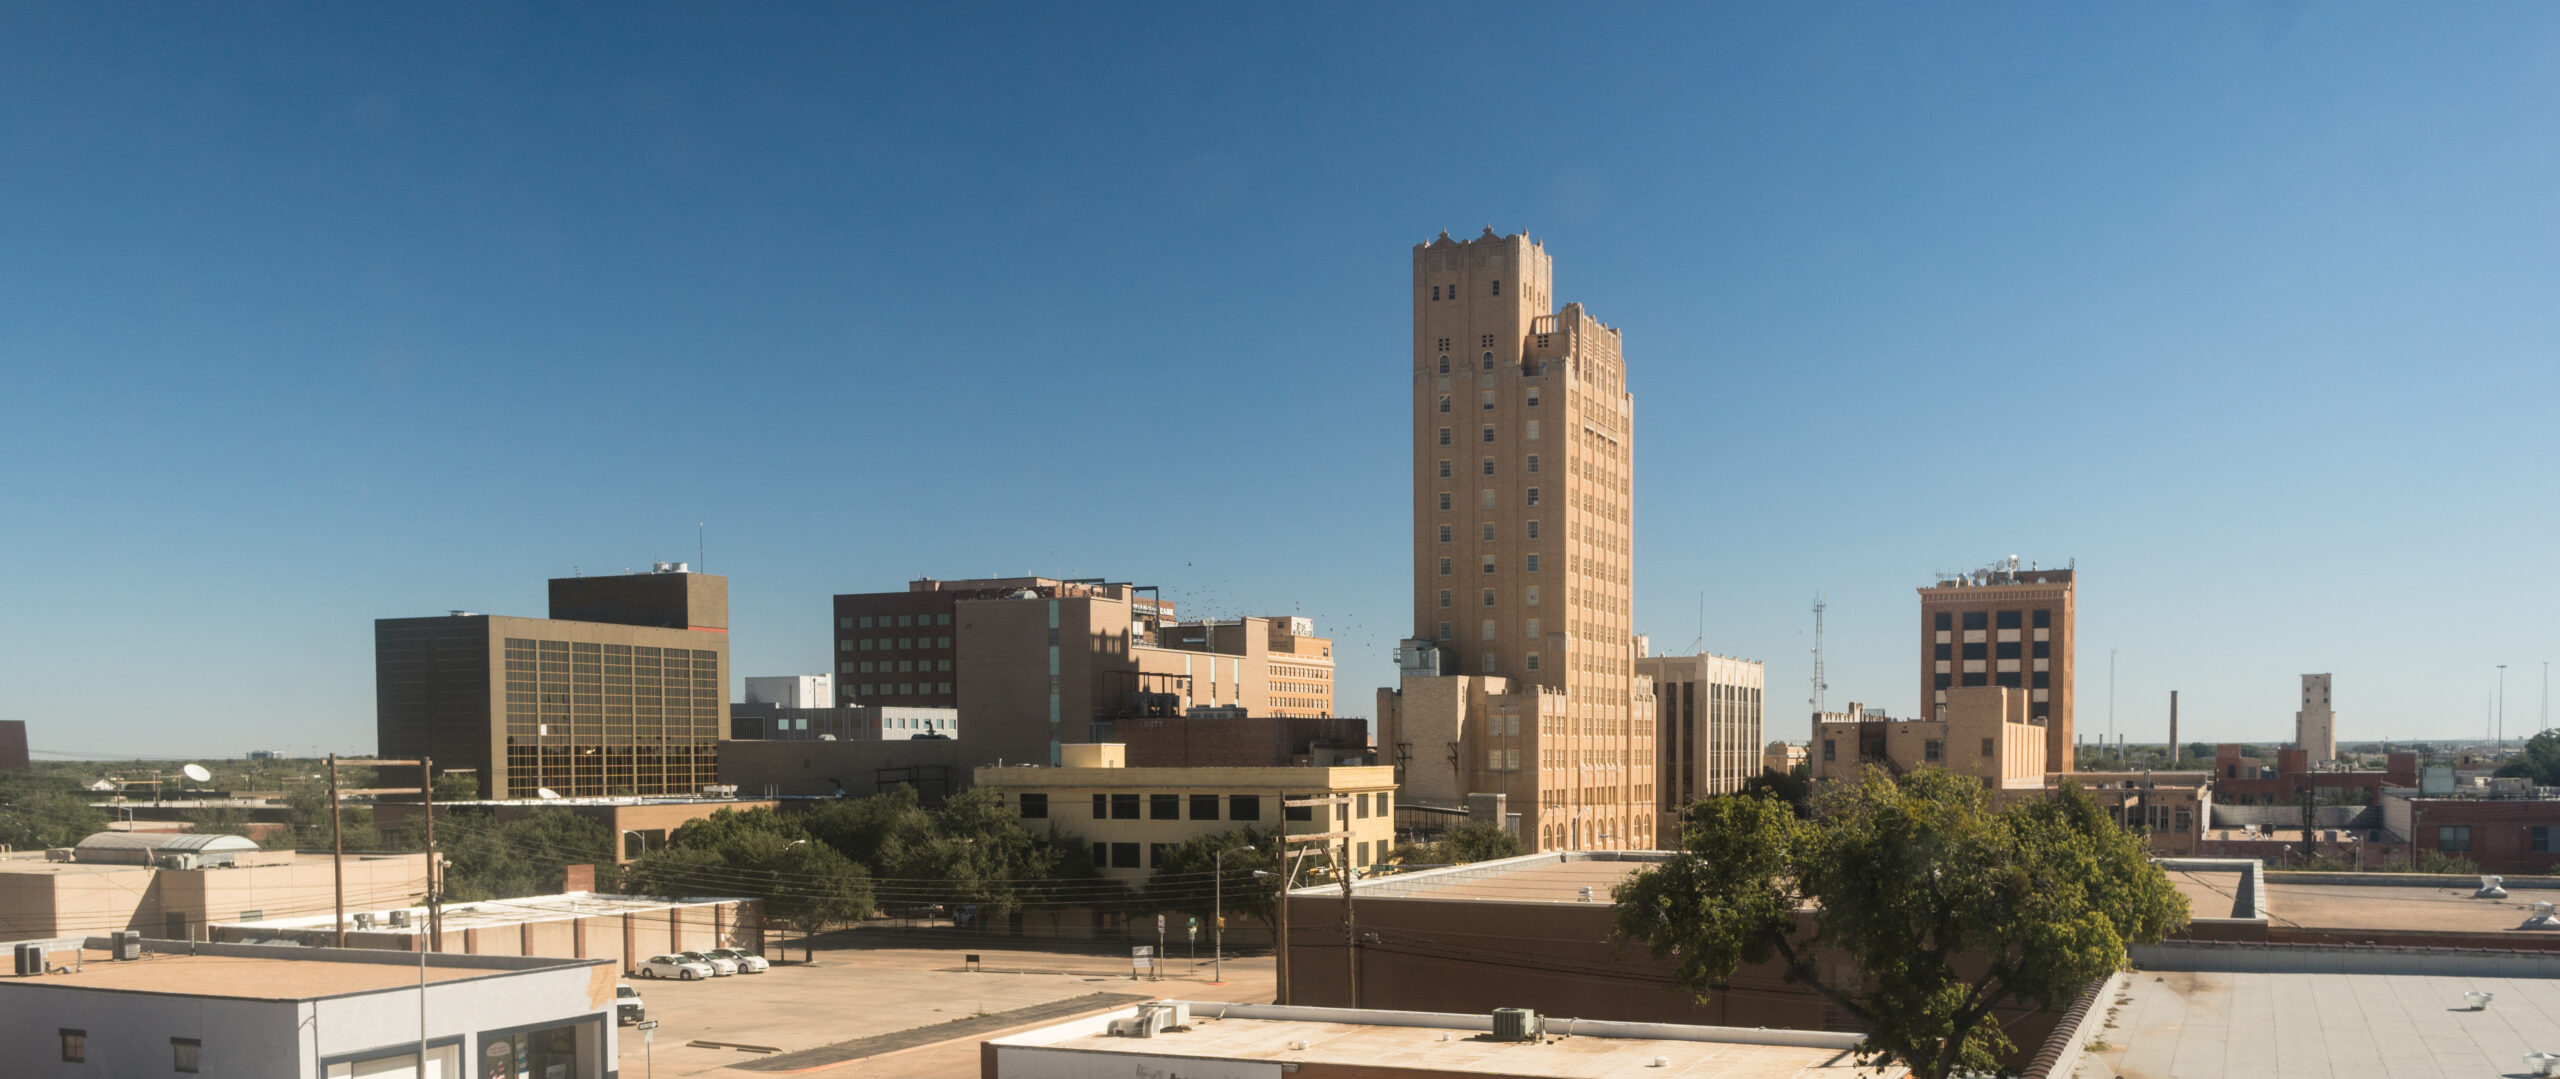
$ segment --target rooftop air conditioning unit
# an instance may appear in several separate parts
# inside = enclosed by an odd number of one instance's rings
[[[1536,1040],[1542,1032],[1541,1019],[1534,1010],[1518,1008],[1495,1009],[1492,1015],[1492,1036],[1495,1041],[1523,1042]]]
[[[142,937],[140,931],[117,931],[111,935],[111,947],[114,958],[119,961],[139,960],[141,952],[140,946]]]
[[[357,912],[352,916],[355,930],[369,930],[373,928],[374,916],[369,912]]]
[[[71,848],[49,848],[44,852],[47,862],[70,862],[75,861],[75,850]]]
[[[1134,1015],[1110,1020],[1107,1026],[1107,1035],[1112,1037],[1153,1038],[1163,1027],[1164,1013],[1150,1007],[1140,1006]]]
[[[388,912],[388,925],[393,928],[409,928],[411,924],[411,914],[405,908]]]
[[[28,976],[44,974],[45,952],[44,944],[20,943],[14,949],[15,964],[14,973],[18,976]]]

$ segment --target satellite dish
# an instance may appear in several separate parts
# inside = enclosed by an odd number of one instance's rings
[[[198,764],[188,763],[181,768],[182,774],[191,781],[202,783],[210,781],[212,777],[210,771]]]
[[[537,788],[537,797],[544,800],[559,800],[562,796],[555,791],[547,787]]]

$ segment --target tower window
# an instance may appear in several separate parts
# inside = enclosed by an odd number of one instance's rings
[[[1535,487],[1527,488],[1526,495],[1526,505],[1533,507],[1539,505],[1539,489]]]
[[[1439,338],[1437,341],[1437,350],[1443,352],[1449,351],[1451,347],[1451,338]]]
[[[2048,609],[2039,609],[2033,612],[2033,628],[2050,628],[2052,611]]]
[[[1439,496],[1439,509],[1446,512],[1452,508],[1452,495],[1446,492],[1442,492]]]
[[[1495,408],[1494,392],[1489,390],[1481,393],[1481,410],[1489,411]]]
[[[1438,432],[1439,440],[1439,445],[1447,446],[1452,444],[1451,433],[1451,428],[1440,428]]]
[[[1490,542],[1494,540],[1495,536],[1495,525],[1490,522],[1486,522],[1481,525],[1481,539],[1486,542]]]
[[[1431,299],[1438,302],[1441,298],[1441,287],[1436,285],[1432,287]]]
[[[1450,373],[1450,358],[1446,355],[1441,355],[1438,361],[1438,373],[1445,375]]]
[[[1530,473],[1534,474],[1539,472],[1540,468],[1538,455],[1533,454],[1527,456],[1526,465],[1526,470]]]
[[[1452,475],[1451,462],[1446,459],[1439,460],[1439,478],[1450,478]]]
[[[1443,589],[1439,591],[1438,595],[1439,599],[1439,606],[1444,609],[1452,607],[1452,591]]]
[[[1490,555],[1485,555],[1481,557],[1481,568],[1483,573],[1488,574],[1493,574],[1496,570],[1496,564],[1494,556]]]
[[[1493,370],[1494,358],[1494,354],[1489,351],[1482,354],[1481,362],[1482,370],[1489,371]]]
[[[1526,535],[1528,539],[1535,540],[1539,538],[1540,534],[1539,522],[1534,520],[1526,522]]]
[[[1526,426],[1525,437],[1529,440],[1540,440],[1540,422],[1536,420],[1529,420]]]
[[[1532,553],[1526,556],[1526,571],[1530,573],[1535,573],[1539,571],[1539,554]]]
[[[1481,468],[1482,475],[1489,476],[1493,476],[1495,467],[1493,458],[1488,457],[1482,459]]]
[[[1529,407],[1538,407],[1540,400],[1539,389],[1533,386],[1526,391],[1526,405]]]
[[[1535,618],[1526,620],[1526,638],[1533,641],[1539,639],[1542,635],[1540,631],[1540,621]]]
[[[1536,671],[1540,669],[1540,657],[1538,652],[1528,652],[1526,658],[1527,670]]]
[[[1480,637],[1484,640],[1496,640],[1496,621],[1487,618],[1480,623]],[[1490,667],[1491,654],[1487,653],[1485,657]]]
[[[1482,489],[1480,493],[1480,508],[1488,510],[1495,508],[1495,492],[1491,489]]]
[[[1498,278],[1491,281],[1491,294],[1495,296],[1500,296],[1500,282]]]
[[[1481,601],[1481,605],[1485,607],[1491,607],[1495,606],[1496,601],[1494,589],[1482,589]]]
[[[1452,542],[1451,525],[1443,524],[1439,526],[1439,541],[1443,543]]]
[[[1452,560],[1448,558],[1443,558],[1439,560],[1439,573],[1444,576],[1452,574]]]
[[[1447,395],[1441,395],[1438,400],[1438,411],[1444,414],[1451,412],[1451,398]]]
[[[1539,591],[1538,586],[1532,585],[1527,587],[1526,592],[1526,605],[1534,607],[1539,605]]]
[[[1491,443],[1495,441],[1495,428],[1491,425],[1486,425],[1481,428],[1482,442],[1487,443]]]

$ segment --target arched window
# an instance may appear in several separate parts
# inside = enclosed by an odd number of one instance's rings
[[[1449,374],[1451,369],[1451,364],[1450,357],[1443,355],[1438,359],[1438,373],[1443,374]]]
[[[1493,370],[1494,364],[1494,354],[1489,351],[1483,353],[1481,362],[1483,370],[1488,371]]]

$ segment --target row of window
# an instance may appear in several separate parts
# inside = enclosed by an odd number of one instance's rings
[[[927,648],[948,649],[952,647],[952,638],[948,635],[935,637],[860,638],[840,639],[840,651],[871,650],[888,651]]]
[[[2052,611],[2048,609],[2037,609],[2030,612],[2013,609],[1994,612],[1974,611],[1962,612],[1962,629],[1979,630],[1992,628],[2007,629],[2022,629],[2022,621],[2031,615],[2033,628],[2050,628]],[[1942,631],[1955,629],[1955,612],[1940,611],[1933,615],[1933,629]]]
[[[949,682],[901,682],[897,683],[862,683],[855,686],[852,695],[859,697],[886,696],[911,696],[919,694],[931,694],[948,695],[953,693],[953,684]],[[845,673],[855,673],[849,670]]]
[[[845,616],[839,618],[839,629],[903,628],[913,626],[952,626],[952,616],[948,613],[935,614],[895,615],[894,620],[890,615],[869,616]]]
[[[1096,842],[1091,844],[1091,857],[1096,868],[1152,869],[1164,866],[1166,857],[1176,844],[1155,843],[1144,845],[1145,862],[1140,861],[1141,844],[1128,842],[1108,843]],[[1355,865],[1365,866],[1370,864],[1372,843],[1364,841],[1354,844]],[[1388,845],[1382,842],[1375,845],[1382,857]]]
[[[609,644],[504,638],[503,643],[510,658],[534,658],[533,652],[571,652],[617,657],[649,657],[717,659],[717,651]],[[608,663],[628,662],[620,659],[607,659]]]
[[[863,661],[851,665],[859,669],[848,673],[869,674],[876,673],[911,673],[919,671],[936,671],[947,672],[952,669],[950,659],[937,660],[904,660],[892,661]]]
[[[1491,522],[1485,522],[1480,525],[1480,540],[1490,543],[1496,539],[1495,524]],[[1533,541],[1540,539],[1540,524],[1537,520],[1526,521],[1526,539]],[[1448,524],[1438,525],[1438,534],[1439,542],[1446,543],[1451,542],[1453,537],[1452,526]]]
[[[1458,298],[1458,290],[1455,284],[1446,285],[1447,299],[1454,300]],[[1490,295],[1497,296],[1501,295],[1501,284],[1499,279],[1492,279]],[[1434,285],[1432,289],[1432,301],[1441,301],[1444,286]],[[1442,339],[1444,349],[1446,346],[1446,339]]]
[[[1490,510],[1495,508],[1495,491],[1485,488],[1481,493],[1480,508]],[[1530,487],[1525,490],[1525,504],[1530,507],[1540,506],[1540,488]],[[1438,496],[1438,508],[1442,511],[1450,511],[1453,507],[1453,498],[1450,492],[1440,492]]]
[[[1494,476],[1496,472],[1495,458],[1490,457],[1481,458],[1480,474],[1484,476]],[[1526,472],[1536,474],[1541,472],[1540,455],[1532,454],[1526,457]],[[1453,478],[1452,461],[1445,459],[1438,461],[1438,477],[1443,478]]]
[[[1497,572],[1496,556],[1488,554],[1480,556],[1480,566],[1482,574],[1493,574]],[[1533,573],[1539,572],[1540,556],[1533,553],[1525,556],[1525,567],[1527,572]],[[1439,575],[1448,576],[1452,574],[1454,562],[1452,558],[1444,557],[1438,560]],[[1444,594],[1443,607],[1448,606]],[[1491,605],[1489,599],[1487,605]]]
[[[1535,441],[1541,439],[1541,426],[1538,420],[1530,420],[1525,423],[1524,436],[1527,440]],[[1453,445],[1453,433],[1451,428],[1443,427],[1438,429],[1438,445],[1445,446]],[[1496,442],[1495,425],[1484,425],[1481,429],[1480,441],[1488,444]],[[1446,411],[1447,400],[1444,396],[1442,411]]]
[[[2022,688],[2021,672],[2008,671],[1989,674],[1982,672],[1972,672],[1961,675],[1961,685],[1966,686],[1998,685],[2003,687]],[[2040,689],[2050,688],[2050,671],[2033,671],[2030,687]],[[1957,676],[1947,673],[1934,674],[1934,688],[1942,690],[1950,687]]]
[[[1262,819],[1262,795],[1095,793],[1090,796],[1092,819],[1134,820],[1138,819],[1218,821],[1223,800],[1226,821],[1258,821]],[[1391,813],[1391,793],[1380,791],[1355,793],[1349,796],[1350,813],[1359,820]],[[1048,792],[1025,792],[1018,796],[1019,815],[1027,819],[1048,819],[1051,810]],[[1313,821],[1311,806],[1283,806],[1283,819],[1291,821]]]
[[[2021,658],[2022,642],[2004,641],[1995,645],[1982,642],[1969,643],[1962,645],[1964,659],[1975,660],[1990,658],[2013,659]],[[2045,659],[2050,657],[2050,641],[2040,640],[2031,643],[2031,658]],[[1953,651],[1957,646],[1950,643],[1940,643],[1933,646],[1935,660],[1949,660],[1953,658]]]

